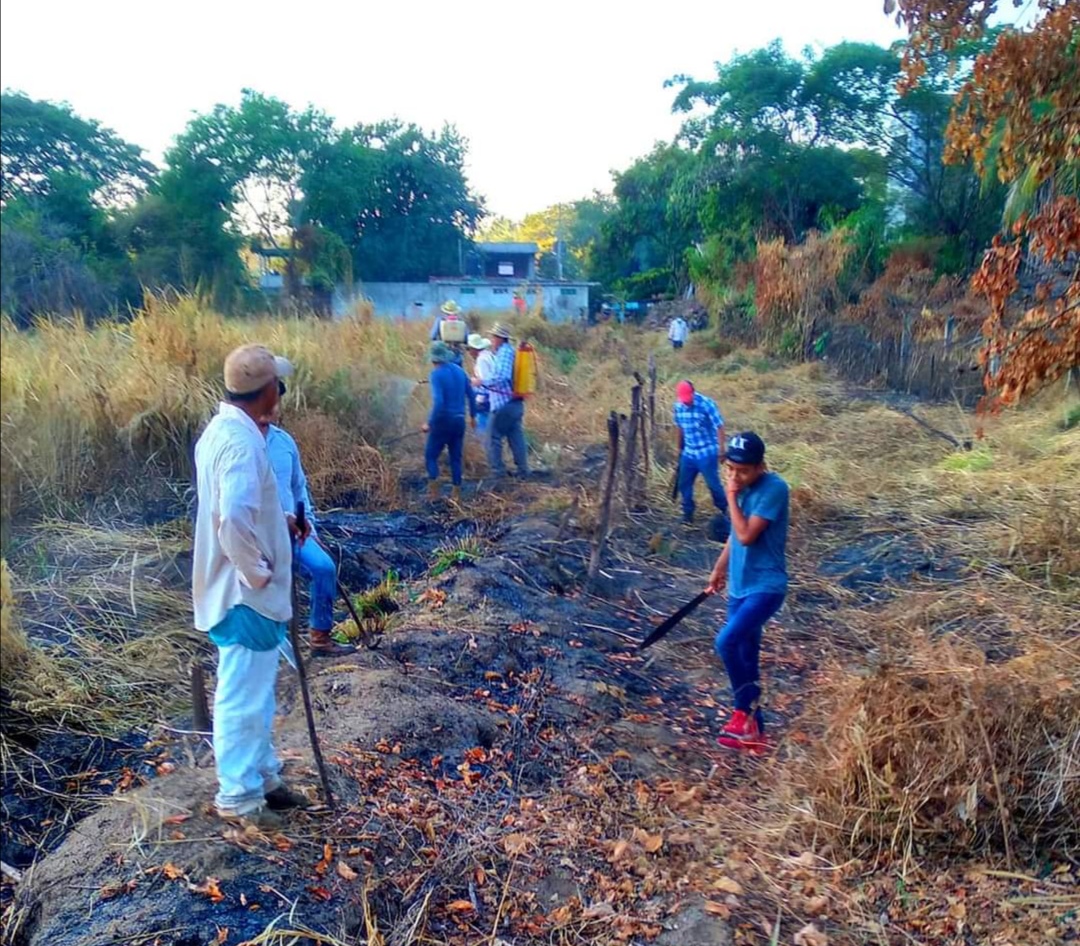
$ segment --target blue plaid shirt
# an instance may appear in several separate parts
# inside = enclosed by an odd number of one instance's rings
[[[678,401],[674,408],[674,422],[683,431],[683,455],[690,459],[700,459],[719,454],[718,429],[724,426],[724,421],[715,402],[710,398],[695,392],[692,404],[686,405]]]
[[[490,394],[490,408],[493,413],[503,407],[513,399],[512,391],[515,350],[509,342],[504,342],[494,354],[494,362],[490,379],[485,385]]]

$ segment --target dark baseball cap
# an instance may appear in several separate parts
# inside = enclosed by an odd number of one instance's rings
[[[730,437],[727,444],[726,459],[731,463],[756,465],[764,462],[765,452],[765,445],[762,439],[754,432],[743,432]]]

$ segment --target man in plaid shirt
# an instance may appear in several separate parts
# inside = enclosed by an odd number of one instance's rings
[[[511,334],[509,328],[497,322],[490,334],[494,359],[491,377],[485,386],[489,392],[490,408],[488,456],[491,473],[496,476],[505,475],[502,440],[508,440],[519,475],[528,476],[528,464],[527,445],[523,428],[524,400],[513,395],[513,375],[515,351],[511,343]]]
[[[715,507],[723,513],[727,513],[727,499],[719,478],[719,464],[723,461],[724,442],[724,421],[714,400],[697,392],[690,381],[684,380],[677,383],[674,421],[678,430],[680,459],[678,487],[682,498],[683,524],[692,524],[695,508],[694,485],[699,474],[703,476],[711,494]]]

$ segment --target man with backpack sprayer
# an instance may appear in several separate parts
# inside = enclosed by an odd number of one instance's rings
[[[789,520],[789,487],[781,477],[767,470],[764,443],[756,433],[748,432],[733,436],[727,445],[725,489],[730,509],[731,534],[714,567],[704,590],[705,594],[717,594],[726,584],[728,592],[727,619],[715,637],[715,650],[725,664],[733,695],[734,711],[718,740],[720,747],[755,752],[765,749],[764,721],[760,705],[759,655],[764,626],[781,608],[787,592],[786,544]]]
[[[447,344],[450,348],[452,356],[452,362],[462,368],[464,361],[464,346],[468,332],[467,324],[462,317],[462,309],[455,301],[449,300],[440,307],[440,314],[434,321],[429,337],[432,342],[441,341]]]
[[[531,346],[522,345],[523,360],[517,365],[515,349],[511,343],[512,333],[504,324],[496,323],[490,333],[494,362],[490,380],[486,386],[489,392],[491,412],[489,427],[488,456],[491,473],[496,476],[506,476],[506,470],[503,459],[502,440],[508,439],[518,475],[528,477],[528,450],[523,425],[525,398],[535,389],[535,356]]]

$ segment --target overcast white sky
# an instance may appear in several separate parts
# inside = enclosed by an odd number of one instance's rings
[[[750,0],[599,2],[595,0],[520,2],[402,0],[343,2],[292,2],[80,0],[5,0],[0,11],[0,85],[40,98],[69,102],[81,116],[96,118],[158,159],[193,113],[238,100],[241,88],[251,87],[300,107],[313,102],[344,125],[396,116],[432,129],[449,120],[469,139],[469,177],[491,212],[517,218],[532,210],[610,188],[610,173],[672,136],[680,121],[669,112],[673,91],[662,86],[676,72],[711,77],[714,62],[781,38],[790,53],[852,39],[887,44],[902,35],[877,0]]]

